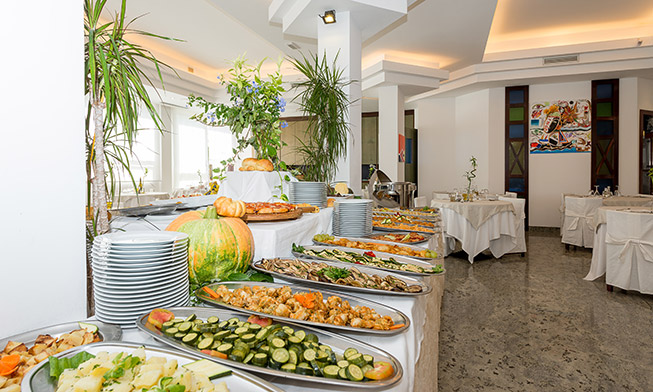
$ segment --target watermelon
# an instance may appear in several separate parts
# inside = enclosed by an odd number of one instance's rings
[[[218,217],[214,207],[209,207],[200,219],[190,219],[175,230],[189,235],[189,274],[191,283],[202,285],[215,280],[223,280],[233,273],[241,273],[247,270],[254,256],[254,240],[250,229],[240,218]]]

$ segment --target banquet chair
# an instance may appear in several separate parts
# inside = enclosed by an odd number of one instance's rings
[[[597,210],[602,204],[602,198],[587,198],[570,196],[566,196],[565,199],[564,217],[562,231],[562,244],[571,245],[589,248],[593,248],[594,232],[594,216]]]
[[[504,197],[509,198],[517,198],[517,193],[515,192],[505,192]]]
[[[526,200],[524,199],[500,196],[499,200],[503,201],[507,201],[512,203],[515,210],[515,217],[517,221],[517,228],[516,232],[517,236],[516,238],[517,242],[515,248],[508,253],[520,253],[523,258],[527,250],[525,238],[525,216],[526,218],[525,209],[525,204]]]
[[[607,228],[605,241],[606,247],[606,283],[609,289],[614,286],[627,290],[632,290],[647,294],[653,294],[653,213],[638,213],[623,211],[606,211]]]
[[[414,207],[416,208],[425,207],[426,205],[426,197],[424,196],[419,196],[414,198]]]
[[[440,191],[433,191],[432,194],[432,199],[441,200],[448,200],[450,199],[449,194],[448,192]]]

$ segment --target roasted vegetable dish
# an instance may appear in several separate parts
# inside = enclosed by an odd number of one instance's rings
[[[314,241],[327,244],[352,248],[375,251],[389,253],[411,257],[432,258],[437,258],[437,252],[427,249],[423,249],[417,250],[409,247],[403,246],[380,243],[363,241],[358,241],[346,238],[336,238],[333,236],[325,234],[318,234],[313,237]]]
[[[400,230],[407,230],[423,232],[430,233],[434,233],[433,224],[429,224],[429,227],[425,226],[427,223],[413,224],[402,223],[391,218],[373,217],[373,227],[380,227],[393,229]]]
[[[419,233],[410,232],[408,233],[393,233],[374,235],[369,237],[369,238],[377,240],[389,241],[393,242],[411,244],[409,243],[414,243],[426,241],[429,238]]]
[[[355,348],[348,348],[342,353],[335,353],[331,347],[321,343],[316,335],[303,330],[274,324],[267,318],[260,319],[253,316],[247,322],[234,317],[224,321],[214,316],[202,321],[193,314],[184,319],[177,319],[164,323],[161,328],[162,333],[169,337],[191,346],[204,353],[215,357],[239,362],[245,364],[309,376],[336,378],[359,382],[372,379],[377,380],[374,370],[381,364],[390,365],[390,371],[384,374],[383,378],[391,377],[394,371],[391,365],[384,362],[374,363],[373,356],[359,353]]]
[[[417,265],[406,263],[397,262],[394,258],[381,258],[376,256],[373,252],[369,251],[362,254],[340,250],[336,248],[330,249],[317,250],[307,249],[302,246],[294,244],[292,250],[297,253],[318,258],[365,265],[372,267],[384,269],[417,273],[439,273],[443,271],[442,266],[437,265],[430,269],[427,269]]]
[[[351,307],[348,301],[344,300],[337,296],[331,296],[325,300],[320,292],[298,292],[294,294],[289,286],[284,286],[277,288],[271,288],[259,286],[246,286],[232,290],[223,285],[219,285],[214,291],[206,285],[203,289],[214,299],[235,307],[275,316],[307,321],[359,328],[382,330],[400,329],[404,324],[396,325],[391,317],[379,315],[376,311],[365,306],[357,306]]]
[[[260,267],[270,271],[305,279],[355,287],[359,287],[390,291],[401,292],[419,293],[423,288],[419,285],[409,285],[399,278],[389,275],[382,277],[375,275],[369,275],[360,271],[356,267],[346,268],[341,268],[330,266],[324,263],[318,262],[311,262],[295,259],[285,259],[275,258],[273,259],[264,259],[257,265]]]
[[[4,349],[0,354],[0,391],[5,392],[19,392],[21,382],[23,377],[30,369],[49,357],[71,348],[91,343],[96,342],[101,340],[95,325],[80,323],[81,328],[62,335],[57,339],[49,335],[39,335],[32,347],[28,348],[24,343],[9,341]],[[88,329],[84,328],[86,325]]]

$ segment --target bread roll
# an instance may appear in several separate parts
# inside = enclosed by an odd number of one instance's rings
[[[253,158],[247,158],[243,160],[241,168],[238,170],[243,171],[273,171],[273,165],[271,161],[264,159],[257,160]]]
[[[256,166],[257,170],[266,171],[273,171],[273,165],[271,161],[267,159],[261,159],[257,161]]]

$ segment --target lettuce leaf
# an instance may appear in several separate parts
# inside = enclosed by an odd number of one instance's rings
[[[58,358],[53,356],[49,357],[50,376],[57,380],[64,370],[69,369],[74,369],[84,362],[95,357],[95,356],[87,352],[83,351],[71,357],[66,357]]]

